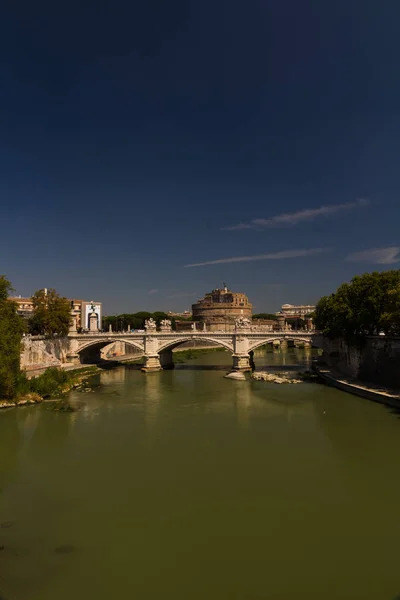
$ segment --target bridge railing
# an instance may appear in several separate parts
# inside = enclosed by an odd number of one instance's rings
[[[300,337],[306,335],[319,335],[320,332],[313,330],[312,331],[302,330],[272,331],[259,328],[252,328],[250,329],[244,329],[229,331],[231,332],[215,331],[192,330],[184,331],[145,331],[139,332],[135,331],[131,332],[126,331],[122,332],[109,332],[100,331],[96,332],[72,333],[68,334],[72,337],[94,337],[96,336],[111,337],[136,336],[141,337],[148,335],[169,336],[173,335],[179,337],[185,337],[194,335],[202,337],[217,336],[227,336],[237,334],[247,335],[258,334],[275,336],[279,337],[284,336],[289,336]],[[35,336],[35,339],[45,339],[45,336]]]

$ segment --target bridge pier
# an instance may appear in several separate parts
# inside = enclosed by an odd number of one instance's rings
[[[70,354],[70,353],[66,355],[66,359],[68,363],[71,363],[77,365],[81,364],[81,362],[79,354]]]
[[[80,356],[78,352],[79,346],[78,341],[75,339],[69,339],[68,349],[66,357],[67,361],[74,364],[80,364],[81,362]]]
[[[234,354],[232,355],[233,361],[233,370],[238,371],[251,371],[252,369],[250,365],[250,358],[249,354]]]
[[[158,354],[146,355],[145,353],[144,358],[144,365],[141,370],[144,372],[156,372],[162,370],[162,367],[160,361],[160,357]]]
[[[144,365],[142,369],[143,372],[151,372],[160,371],[162,368],[160,361],[159,347],[159,343],[158,336],[153,333],[144,336]]]

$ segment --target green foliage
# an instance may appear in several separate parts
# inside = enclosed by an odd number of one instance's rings
[[[20,358],[22,333],[24,332],[24,324],[22,319],[16,312],[17,308],[16,303],[9,300],[8,297],[12,289],[10,282],[4,276],[0,276],[0,399],[11,399],[15,396],[17,385],[20,375]]]
[[[175,322],[174,318],[170,318],[165,312],[159,311],[152,313],[144,311],[130,314],[123,314],[115,316],[104,316],[102,325],[103,329],[108,330],[111,323],[113,331],[123,331],[127,330],[129,326],[133,329],[144,329],[145,320],[152,318],[156,321],[158,326],[163,319],[169,319],[172,323],[173,329]]]
[[[20,397],[28,394],[35,393],[39,395],[43,398],[47,398],[53,396],[57,396],[60,392],[64,391],[67,385],[76,381],[77,377],[82,375],[82,371],[67,371],[59,369],[55,367],[52,367],[47,369],[39,376],[28,379],[25,373],[21,372],[17,379],[17,383],[14,397]]]
[[[35,292],[32,298],[34,310],[33,315],[29,322],[29,330],[32,335],[44,335],[53,337],[54,335],[64,336],[68,334],[71,317],[71,309],[70,304],[66,298],[60,296],[54,289],[49,289],[46,293],[43,289]]]
[[[289,320],[288,318],[287,323],[289,323],[291,325],[294,330],[298,330],[305,329],[306,323],[304,319],[300,317],[296,317],[298,318],[291,319]]]
[[[55,396],[65,385],[72,381],[73,377],[69,372],[53,367],[47,369],[43,374],[29,380],[29,391],[37,393],[43,397]]]
[[[360,343],[368,335],[376,335],[382,332],[388,335],[400,335],[400,270],[392,270],[392,271],[367,273],[361,276],[354,277],[349,284],[342,284],[334,294],[321,298],[317,305],[314,320],[316,328],[320,330],[327,336],[333,338],[342,337],[351,343]]]
[[[272,320],[277,321],[277,315],[270,313],[260,313],[258,314],[254,314],[252,318],[255,319],[259,319]]]
[[[0,277],[0,302],[7,300],[11,292],[15,290],[12,287],[11,282],[3,275],[1,276]]]

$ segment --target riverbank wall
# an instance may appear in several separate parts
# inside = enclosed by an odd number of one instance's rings
[[[334,371],[352,379],[373,383],[379,385],[400,389],[400,337],[374,336],[369,336],[361,347],[350,345],[342,339],[331,340],[323,338],[323,352],[322,361]]]
[[[67,362],[67,357],[69,342],[67,337],[50,339],[37,336],[33,339],[29,336],[25,336],[22,341],[20,361],[21,369],[28,371],[52,367],[60,367],[63,363]]]
[[[330,386],[351,394],[398,409],[400,409],[400,394],[396,394],[393,390],[388,390],[378,389],[375,387],[369,387],[361,382],[346,379],[338,374],[333,372],[329,369],[318,365],[314,365],[313,370],[319,377],[323,381]]]

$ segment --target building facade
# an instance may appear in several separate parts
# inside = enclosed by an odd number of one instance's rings
[[[292,319],[299,318],[304,318],[304,316],[313,312],[314,312],[316,307],[313,305],[297,305],[285,304],[281,306],[281,311],[277,313],[276,312],[277,316],[283,315],[287,319],[294,318]]]
[[[203,299],[192,305],[192,309],[193,321],[199,324],[198,329],[202,328],[205,323],[207,331],[220,331],[227,332],[232,331],[235,327],[235,320],[239,317],[245,317],[251,320],[252,316],[252,305],[245,294],[233,292],[226,287],[219,289],[215,289],[205,295]]]
[[[71,306],[71,314],[75,319],[77,329],[88,330],[90,327],[89,316],[93,311],[97,316],[97,323],[98,329],[101,329],[102,317],[102,302],[97,302],[87,301],[76,299],[67,299]],[[16,297],[11,297],[10,300],[14,301],[17,305],[17,313],[24,318],[28,319],[32,316],[34,308],[32,298],[24,298],[20,296]]]

